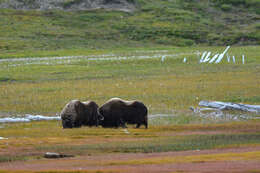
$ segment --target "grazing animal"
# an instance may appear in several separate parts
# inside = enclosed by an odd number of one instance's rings
[[[66,104],[66,105],[61,112],[61,114],[62,124],[63,128],[68,128],[81,127],[82,125],[93,126],[93,125],[97,126],[99,125],[99,121],[103,119],[103,117],[102,116],[98,114],[98,105],[93,101],[81,102],[78,100],[73,100]]]
[[[109,100],[98,109],[98,111],[104,118],[104,120],[100,124],[104,127],[120,127],[118,126],[126,127],[125,123],[132,124],[137,124],[135,128],[139,128],[142,124],[143,125],[147,128],[148,128],[148,111],[146,107],[142,102],[138,101],[126,101],[119,98],[113,98]]]

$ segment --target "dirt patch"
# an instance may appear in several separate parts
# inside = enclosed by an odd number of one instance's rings
[[[228,161],[220,161],[198,162],[187,163],[161,164],[130,165],[105,165],[109,161],[114,161],[118,160],[122,161],[126,161],[134,159],[142,159],[164,157],[196,156],[203,155],[207,155],[225,153],[238,153],[260,151],[260,147],[243,147],[239,148],[219,149],[210,150],[206,150],[198,151],[200,150],[188,151],[175,152],[155,153],[144,153],[116,154],[96,155],[92,156],[82,156],[74,158],[69,158],[53,160],[45,159],[40,160],[22,161],[17,161],[9,163],[0,163],[1,170],[25,170],[29,171],[50,170],[118,170],[121,172],[174,172],[178,171],[189,172],[243,172],[251,170],[260,170],[259,160],[250,160]]]

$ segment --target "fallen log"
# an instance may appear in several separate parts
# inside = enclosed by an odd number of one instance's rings
[[[215,108],[221,110],[237,110],[249,112],[260,113],[260,105],[256,105],[240,104],[228,102],[212,101],[200,101],[199,104],[199,106],[201,106]]]

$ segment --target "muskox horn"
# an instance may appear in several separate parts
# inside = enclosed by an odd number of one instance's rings
[[[100,112],[98,108],[97,111],[98,117],[97,117],[99,121],[103,121],[104,119],[104,117]]]

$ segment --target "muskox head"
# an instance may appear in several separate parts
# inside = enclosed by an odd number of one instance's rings
[[[93,101],[86,101],[88,102],[83,102],[83,103],[85,106],[85,119],[83,124],[85,125],[92,126],[94,125],[97,126],[100,124],[100,120],[101,122],[104,118],[99,112],[98,110],[99,106]]]
[[[99,109],[97,109],[97,120],[99,121],[103,121],[104,120],[104,116],[99,112]]]

